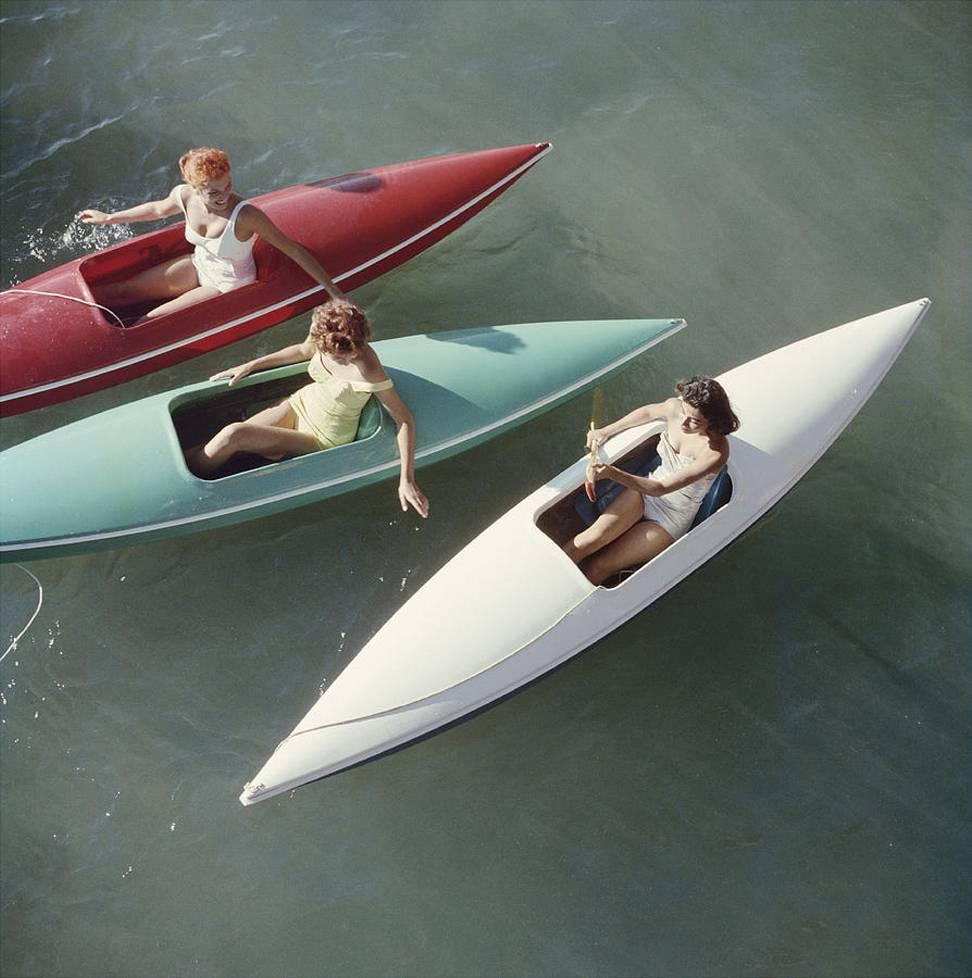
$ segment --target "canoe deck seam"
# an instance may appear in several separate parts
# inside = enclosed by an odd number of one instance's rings
[[[298,736],[326,729],[379,718],[419,705],[428,700],[434,699],[495,669],[541,639],[559,625],[579,607],[591,597],[592,591],[586,594],[569,607],[555,620],[534,636],[493,662],[466,676],[439,689],[415,699],[375,712],[345,719],[333,721],[302,730],[295,730],[280,742],[273,753]]]

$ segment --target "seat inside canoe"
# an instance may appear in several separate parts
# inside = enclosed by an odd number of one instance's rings
[[[591,524],[621,491],[623,487],[609,480],[602,480],[596,487],[596,503],[588,499],[583,484],[540,514],[536,521],[538,528],[560,546]],[[732,482],[727,469],[723,467],[703,499],[689,532],[727,503],[732,496]],[[616,466],[634,475],[648,475],[661,461],[657,451],[659,436],[655,435],[618,461]],[[618,586],[632,571],[628,571],[604,583],[605,587]]]
[[[206,442],[227,424],[246,420],[265,408],[277,403],[308,383],[307,374],[301,371],[289,376],[279,377],[261,384],[221,389],[211,396],[198,398],[176,405],[172,411],[172,421],[183,452]],[[382,410],[379,401],[372,395],[362,410],[354,441],[362,441],[375,435],[382,425]],[[209,480],[220,479],[246,471],[275,464],[263,456],[240,453]],[[339,451],[340,446],[326,451]]]

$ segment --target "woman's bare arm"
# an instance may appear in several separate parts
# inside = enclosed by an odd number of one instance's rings
[[[291,345],[273,353],[262,356],[212,375],[209,379],[213,381],[227,378],[229,387],[244,377],[254,372],[309,360],[316,353],[317,347],[309,334],[307,338],[303,343]]]
[[[403,512],[411,505],[424,519],[428,516],[429,506],[427,499],[415,481],[414,472],[415,424],[413,416],[394,388],[377,392],[376,395],[391,415],[397,426],[397,441],[401,465],[399,488],[399,498]]]
[[[95,209],[85,209],[77,215],[77,219],[87,224],[114,224],[160,220],[181,213],[177,195],[182,187],[176,186],[165,199],[151,201],[120,211],[110,213]]]
[[[251,231],[260,235],[262,239],[289,257],[325,289],[332,298],[346,299],[345,295],[334,282],[310,251],[286,235],[259,208],[249,205],[242,210],[237,223],[240,230],[246,233]]]
[[[640,424],[648,423],[653,420],[665,419],[668,415],[668,401],[655,404],[647,404],[635,409],[616,421],[603,427],[591,429],[588,433],[587,440],[587,449],[603,444],[609,438],[618,433]]]
[[[635,476],[611,465],[596,464],[592,469],[595,480],[610,479],[624,486],[635,490],[643,495],[654,496],[661,496],[678,490],[721,468],[728,454],[713,450],[706,452],[699,458],[674,473],[665,473],[660,476]]]

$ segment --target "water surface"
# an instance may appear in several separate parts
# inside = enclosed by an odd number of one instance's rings
[[[615,316],[686,317],[689,328],[604,387],[610,414],[666,393],[677,376],[726,368],[823,328],[929,294],[933,309],[887,379],[846,434],[768,518],[648,611],[555,674],[470,721],[398,754],[245,810],[235,797],[330,679],[423,581],[504,509],[579,455],[591,403],[582,398],[494,443],[420,473],[434,511],[427,524],[399,513],[391,484],[239,527],[126,550],[27,564],[45,589],[42,610],[1,669],[0,969],[5,976],[967,974],[972,968],[970,930],[969,395],[970,6],[959,3],[398,3],[62,2],[0,3],[2,278],[5,286],[139,229],[79,227],[71,216],[86,205],[118,209],[168,192],[186,147],[214,143],[232,153],[236,185],[246,194],[422,155],[549,139],[556,151],[484,213],[427,254],[359,291],[381,337],[492,323]],[[306,316],[234,346],[97,395],[2,422],[4,445],[291,343],[307,330]],[[0,569],[4,648],[34,611],[38,588],[21,568]]]

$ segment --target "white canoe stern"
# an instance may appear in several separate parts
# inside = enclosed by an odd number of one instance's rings
[[[240,797],[245,805],[343,768],[419,736],[494,699],[524,682],[517,654],[546,633],[595,590],[571,562],[533,523],[539,495],[534,494],[509,512],[452,559],[402,606],[363,648],[281,744]]]

